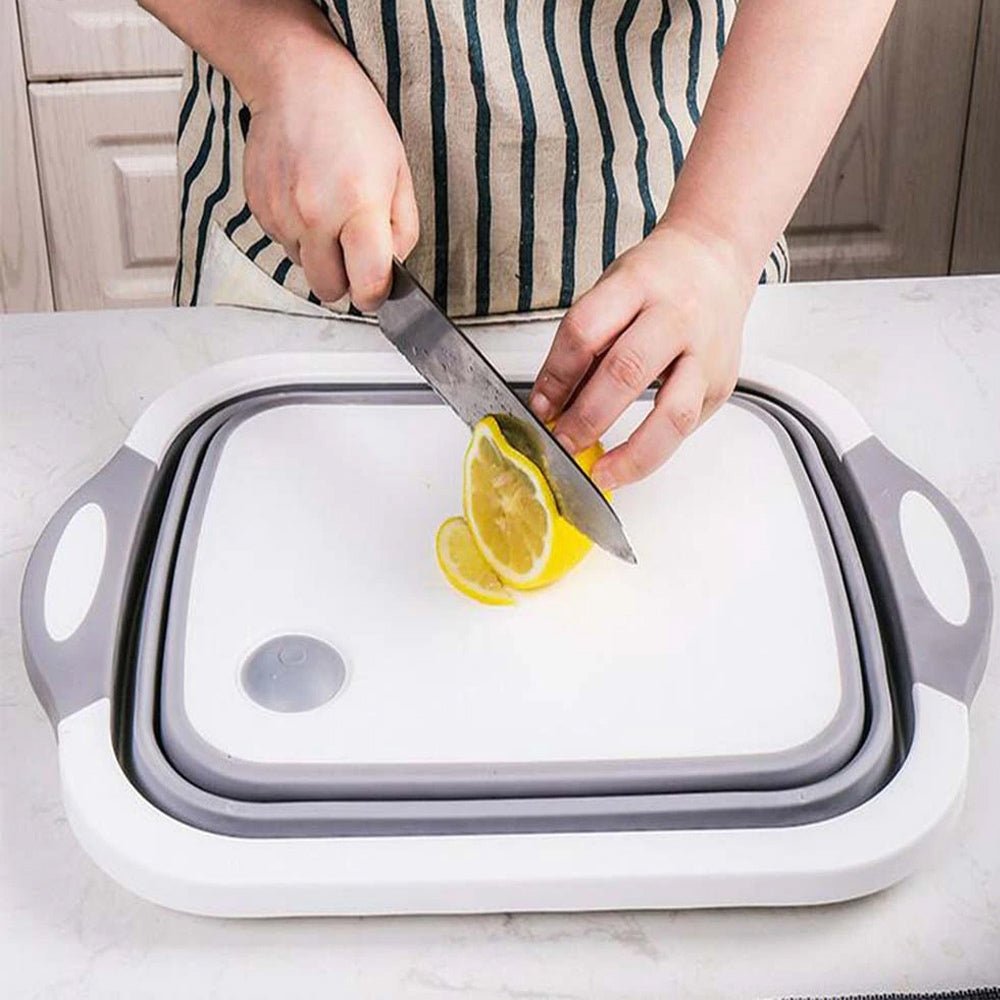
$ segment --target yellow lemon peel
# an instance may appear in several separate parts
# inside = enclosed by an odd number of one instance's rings
[[[487,416],[477,424],[465,457],[463,473],[463,508],[466,521],[477,546],[498,577],[509,586],[523,590],[539,588],[555,582],[581,561],[592,546],[591,541],[560,515],[551,489],[542,473],[529,459],[512,447],[503,435],[495,418]],[[587,474],[604,452],[598,442],[575,457]]]
[[[461,517],[451,517],[440,526],[436,535],[435,546],[438,564],[445,577],[458,591],[484,604],[497,605],[508,605],[513,603],[513,596],[480,553],[466,520]]]

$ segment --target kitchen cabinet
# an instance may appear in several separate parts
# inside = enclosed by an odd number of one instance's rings
[[[3,309],[81,309],[169,303],[176,243],[177,207],[173,143],[183,45],[132,0],[0,0],[5,57],[0,73],[12,101],[2,101],[0,125],[14,155],[5,159],[2,190],[4,231],[0,276],[0,303]],[[953,273],[1000,270],[1000,0],[899,0],[890,24],[840,130],[789,228],[793,280]]]
[[[37,153],[37,175],[44,217],[45,283],[52,282],[48,307],[65,310],[164,305],[170,303],[177,241],[176,120],[185,50],[182,44],[133,0],[20,0],[18,6],[23,54],[23,76],[17,91],[30,109],[30,130],[26,142]],[[17,171],[36,176],[35,164]],[[13,9],[15,0],[1,0]],[[14,39],[18,21],[12,21]]]
[[[20,5],[27,76],[32,81],[132,76],[175,75],[179,73],[184,54],[184,45],[137,4],[136,0],[21,0]]]
[[[999,7],[998,0],[951,0],[944,6],[937,0],[900,0],[851,106],[789,230],[793,278],[802,280],[948,274],[962,169],[963,149],[981,9]],[[1000,77],[1000,64],[993,55],[992,75]],[[1000,106],[994,105],[993,116],[1000,115]]]
[[[1000,0],[983,0],[969,114],[952,260],[953,273],[1000,272]]]
[[[0,140],[3,144],[2,171],[0,178],[0,231],[0,312],[51,310],[53,304],[35,159],[24,80],[24,74],[15,0],[0,0],[0,110]]]
[[[124,81],[112,80],[32,85],[30,93],[42,187],[44,191],[52,282],[57,309],[159,305],[170,301],[177,239],[176,118],[181,81],[176,77]]]

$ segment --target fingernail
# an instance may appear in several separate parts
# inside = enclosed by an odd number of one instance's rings
[[[543,421],[549,420],[553,414],[553,406],[550,400],[540,391],[535,391],[530,398],[530,407],[539,419]]]
[[[576,449],[572,438],[564,432],[555,434],[557,442],[571,455],[576,455]]]
[[[597,469],[593,475],[593,481],[598,488],[603,491],[608,492],[616,489],[618,485],[612,473],[604,469]]]

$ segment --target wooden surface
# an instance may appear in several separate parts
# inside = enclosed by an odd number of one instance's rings
[[[20,0],[21,17],[25,36],[25,54],[29,80],[75,79],[98,77],[171,75],[181,73],[184,51],[182,43],[133,0]]]
[[[167,304],[170,300],[175,256],[178,205],[175,138],[180,78],[31,85],[31,104],[38,148],[56,308],[83,309]]]
[[[0,0],[0,109],[0,145],[4,154],[0,158],[0,298],[0,312],[39,311],[52,309],[52,294],[30,122],[15,0]]]
[[[977,273],[1000,272],[1000,0],[983,0],[975,71],[969,115],[951,269],[953,273]]]
[[[901,0],[851,107],[790,228],[793,277],[802,280],[948,273],[962,159],[962,152],[981,0],[948,0],[946,14],[939,0]]]

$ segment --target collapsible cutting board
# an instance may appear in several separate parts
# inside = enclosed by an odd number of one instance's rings
[[[905,874],[956,807],[967,762],[966,711],[984,662],[991,606],[987,571],[973,536],[947,500],[884,449],[840,396],[802,373],[765,365],[749,368],[736,396],[659,472],[615,500],[640,562],[632,568],[596,550],[565,580],[510,607],[481,607],[451,590],[434,564],[434,530],[461,506],[461,461],[469,433],[395,355],[256,358],[206,371],[152,405],[117,456],[56,515],[33,553],[23,591],[25,650],[32,681],[57,727],[68,813],[81,841],[112,874],[144,895],[183,909],[230,914],[575,908],[820,901],[868,892]],[[619,421],[607,443],[626,437],[651,406],[642,399]],[[507,361],[508,375],[528,377],[541,359],[524,356]]]

